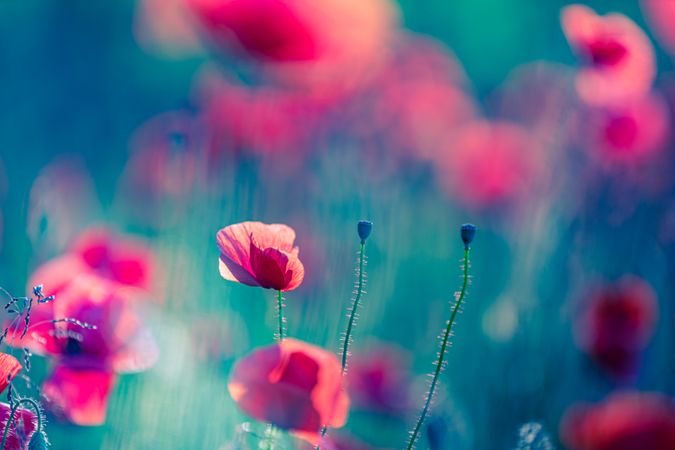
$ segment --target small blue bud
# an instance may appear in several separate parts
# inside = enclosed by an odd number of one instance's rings
[[[40,431],[33,432],[33,434],[29,443],[27,450],[46,450],[51,446],[44,432]]]
[[[360,238],[362,243],[364,243],[371,233],[373,224],[369,221],[365,220],[360,220],[362,221],[359,221],[357,226],[358,234]]]
[[[461,237],[466,249],[468,249],[474,238],[476,233],[477,228],[475,225],[467,223],[461,226]]]

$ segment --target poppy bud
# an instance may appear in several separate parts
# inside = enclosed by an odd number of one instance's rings
[[[461,237],[466,249],[468,249],[474,238],[476,233],[477,228],[475,225],[466,223],[461,226]]]
[[[35,432],[32,436],[28,445],[28,450],[44,450],[49,449],[50,445],[44,432],[40,431],[41,432]]]
[[[363,220],[359,221],[357,226],[358,234],[360,238],[362,243],[365,243],[366,240],[369,236],[372,230],[372,226],[373,226],[372,222],[366,220]]]

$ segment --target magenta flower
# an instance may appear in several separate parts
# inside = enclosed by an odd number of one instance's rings
[[[226,279],[251,286],[255,286],[282,291],[288,291],[296,289],[302,282],[304,277],[304,269],[303,265],[298,257],[299,249],[293,245],[295,238],[295,231],[286,225],[278,224],[269,225],[259,222],[244,222],[223,228],[217,234],[217,240],[220,253],[219,266],[220,274]]]
[[[577,75],[576,85],[579,96],[586,102],[596,105],[605,105],[615,103],[642,96],[650,90],[656,71],[654,50],[646,34],[630,19],[622,14],[614,13],[599,17],[591,8],[576,4],[565,7],[562,11],[561,18],[563,30],[572,48],[587,64]]]
[[[49,397],[49,406],[70,421],[80,425],[97,425],[103,423],[108,398],[117,373],[144,371],[155,364],[158,356],[158,349],[152,337],[132,308],[133,301],[119,285],[91,274],[82,274],[76,276],[59,294],[58,300],[51,303],[51,308],[35,308],[28,333],[23,338],[19,337],[10,340],[11,345],[31,349],[34,353],[53,357],[57,365],[45,383],[42,391]]]

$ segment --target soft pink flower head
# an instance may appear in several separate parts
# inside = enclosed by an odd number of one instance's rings
[[[665,146],[669,137],[670,115],[668,108],[663,98],[658,93],[654,92],[619,105],[602,108],[594,108],[589,111],[589,116],[585,122],[588,132],[587,151],[604,166],[632,164],[644,162],[659,153]]]
[[[614,13],[599,17],[591,8],[576,4],[565,7],[562,11],[561,16],[563,30],[572,48],[588,65],[579,71],[576,82],[577,90],[580,97],[589,104],[600,105],[612,104],[643,95],[650,90],[656,73],[656,67],[654,50],[646,34],[631,20],[622,14]]]
[[[654,292],[644,280],[633,276],[625,276],[616,283],[599,287],[589,295],[583,312],[577,324],[577,338],[580,345],[598,365],[614,377],[623,378],[633,374],[637,359],[653,334],[658,316],[658,306]]]
[[[304,267],[298,257],[299,249],[293,245],[295,238],[295,231],[287,225],[279,224],[270,225],[259,222],[244,222],[225,227],[218,232],[217,241],[220,252],[219,269],[223,278],[248,285],[284,291],[294,290],[302,283],[304,276]]]
[[[444,146],[444,151],[438,154],[435,166],[438,181],[455,199],[468,206],[482,208],[511,202],[526,194],[536,181],[539,173],[539,156],[532,138],[525,129],[516,124],[504,121],[475,121],[461,128],[448,139]]]
[[[381,59],[386,43],[391,36],[398,16],[395,6],[389,0],[372,0],[365,2],[357,0],[325,0],[318,2],[307,0],[185,0],[188,6],[194,13],[206,33],[217,45],[231,48],[233,43],[238,44],[243,51],[263,62],[270,73],[285,80],[306,85],[320,85],[349,82],[359,78]]]
[[[572,450],[617,450],[670,449],[675,448],[675,406],[670,398],[657,393],[624,392],[612,395],[600,403],[595,405],[585,404],[574,406],[567,411],[561,423],[561,440]]]
[[[271,423],[283,429],[291,430],[298,436],[315,444],[319,442],[321,427],[325,425],[333,428],[343,426],[346,421],[349,404],[349,400],[342,386],[341,366],[334,354],[313,345],[293,339],[286,339],[282,342],[258,349],[238,361],[233,370],[228,386],[230,394],[239,407],[248,415],[260,421]]]
[[[28,442],[32,434],[36,428],[36,416],[30,409],[19,408],[15,415],[14,423],[10,426],[6,443],[4,448],[8,450],[25,450]],[[22,369],[21,365],[16,358],[8,354],[0,352],[0,393],[4,391],[12,380]],[[11,411],[10,405],[4,403],[0,403],[0,429],[4,430]]]
[[[48,304],[36,306],[32,313],[31,325],[25,337],[16,336],[8,341],[13,346],[31,349],[35,353],[54,357],[57,362],[56,367],[44,384],[43,391],[49,400],[48,405],[58,414],[79,425],[98,425],[104,422],[108,396],[111,391],[116,373],[137,372],[145,370],[154,365],[158,357],[158,349],[153,338],[132,307],[133,300],[123,286],[90,273],[81,273],[59,291],[58,299]]]

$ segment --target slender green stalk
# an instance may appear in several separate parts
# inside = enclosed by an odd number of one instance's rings
[[[278,327],[278,341],[280,342],[284,340],[284,329],[283,304],[282,291],[278,289],[277,301],[277,305]]]
[[[14,405],[11,410],[5,426],[3,435],[2,440],[0,444],[0,449],[4,449],[8,435],[9,429],[14,419],[16,412],[21,404],[26,403],[31,405],[35,410],[37,418],[37,427],[34,433],[38,433],[42,432],[42,420],[40,408],[36,401],[30,398],[22,398],[17,401]]]
[[[365,248],[365,241],[362,241],[360,245],[358,268],[358,279],[356,293],[352,305],[347,326],[342,350],[341,363],[342,374],[345,374],[349,352],[349,347],[351,340],[351,336],[357,315],[357,310],[362,296],[364,284],[364,270]]]
[[[445,353],[449,342],[449,338],[456,315],[465,296],[468,283],[469,261],[469,246],[465,247],[463,262],[463,282],[460,294],[457,299],[446,327],[442,340],[439,358],[437,362],[431,383],[426,398],[425,403],[419,418],[412,432],[407,446],[407,450],[412,450],[417,439],[419,432],[428,412],[443,365]]]
[[[355,325],[357,314],[357,310],[360,304],[361,299],[365,282],[364,268],[365,260],[365,240],[362,240],[359,248],[358,267],[358,277],[355,296],[354,296],[346,330],[341,355],[341,372],[343,376],[346,371],[352,332]],[[323,426],[321,430],[321,436],[324,437],[327,432],[327,426]],[[316,446],[314,450],[320,450],[320,446]]]

